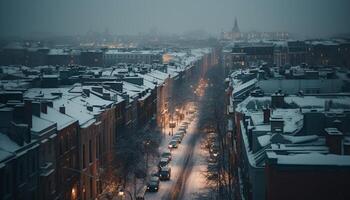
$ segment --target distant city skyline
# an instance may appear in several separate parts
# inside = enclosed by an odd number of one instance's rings
[[[0,25],[1,29],[0,36],[17,36],[26,37],[38,34],[47,35],[82,35],[88,32],[103,32],[108,29],[111,34],[135,34],[151,32],[156,29],[158,33],[169,34],[179,34],[195,30],[202,30],[216,36],[222,31],[232,30],[235,16],[237,18],[241,31],[283,31],[303,36],[320,37],[329,36],[335,34],[350,33],[350,28],[347,21],[350,17],[348,10],[350,2],[346,0],[310,0],[306,1],[298,0],[268,0],[264,1],[252,0],[247,1],[239,0],[222,0],[218,1],[204,0],[179,0],[175,1],[165,0],[107,0],[103,1],[87,0],[80,0],[70,1],[66,0],[56,1],[32,0],[33,1],[14,0],[0,2]]]

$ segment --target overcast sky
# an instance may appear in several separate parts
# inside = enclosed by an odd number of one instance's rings
[[[107,29],[112,33],[121,34],[136,34],[140,32],[147,32],[154,28],[163,33],[179,33],[192,30],[204,30],[210,33],[217,34],[222,30],[228,30],[232,28],[235,15],[237,17],[241,31],[255,30],[260,31],[286,31],[306,35],[315,35],[319,36],[337,33],[350,33],[350,27],[350,0],[0,0],[0,35],[4,36],[13,35],[25,36],[35,33],[48,33],[60,35],[84,34],[88,31],[95,31],[102,32]]]

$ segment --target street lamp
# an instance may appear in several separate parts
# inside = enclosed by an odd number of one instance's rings
[[[120,197],[124,197],[125,195],[126,192],[129,196],[131,200],[133,200],[133,198],[131,194],[128,190],[122,189],[120,189],[118,193],[119,198]]]

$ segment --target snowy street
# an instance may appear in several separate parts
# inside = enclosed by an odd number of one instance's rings
[[[159,191],[155,193],[147,193],[144,199],[192,199],[199,191],[205,187],[205,178],[201,172],[201,171],[205,170],[205,165],[202,163],[206,161],[203,157],[203,153],[200,148],[199,140],[201,136],[197,129],[197,117],[195,117],[187,129],[187,133],[181,143],[177,149],[172,150],[172,160],[169,165],[172,171],[171,174],[171,179],[168,181],[162,181],[159,187]],[[160,152],[161,152],[167,149],[167,143],[171,140],[171,136],[167,135],[160,148]]]
[[[178,130],[181,123],[188,122],[189,124],[182,142],[177,146],[179,147],[172,150],[172,159],[168,165],[171,169],[171,178],[167,181],[161,181],[160,183],[158,192],[153,193],[149,192],[146,194],[145,199],[153,199],[151,200],[164,199],[174,200],[183,199],[197,199],[198,195],[206,189],[206,178],[204,173],[207,165],[205,157],[205,151],[201,148],[201,144],[200,142],[203,135],[198,129],[198,104],[199,101],[190,103],[185,106],[186,110],[192,112],[186,112],[185,119],[179,122],[173,132],[175,134]],[[163,134],[165,135],[160,146],[159,150],[160,154],[168,149],[168,144],[173,137],[168,134]],[[199,95],[202,96],[206,87],[202,80],[197,90]],[[157,163],[153,163],[152,172],[157,170]],[[170,133],[171,131],[165,128],[164,133]]]

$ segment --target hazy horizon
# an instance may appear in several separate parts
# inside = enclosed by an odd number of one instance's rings
[[[155,31],[164,34],[176,34],[196,30],[202,30],[216,36],[221,30],[227,31],[232,28],[235,16],[237,17],[241,31],[284,31],[305,36],[325,36],[342,33],[350,33],[350,29],[348,25],[350,1],[346,0],[333,1],[329,0],[267,0],[263,1],[255,0],[179,0],[175,1],[167,0],[105,0],[101,1],[93,0],[34,0],[28,1],[22,0],[0,1],[0,25],[1,29],[0,36],[5,37],[11,36],[30,37],[37,33],[59,35],[80,35],[89,32],[103,32],[107,30],[112,34],[135,34]]]

